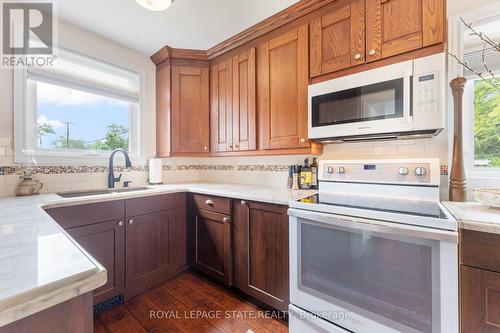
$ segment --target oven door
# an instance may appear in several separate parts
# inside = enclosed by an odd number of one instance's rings
[[[309,137],[314,139],[323,138],[333,138],[390,133],[395,133],[411,131],[413,127],[411,116],[412,83],[413,63],[410,61],[347,76],[309,86]]]
[[[290,209],[290,295],[291,303],[317,316],[356,333],[458,333],[458,275],[457,232],[452,232],[372,220],[366,220],[309,211]]]

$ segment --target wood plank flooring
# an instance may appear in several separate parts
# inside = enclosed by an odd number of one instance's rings
[[[289,332],[286,323],[271,316],[258,307],[244,300],[227,289],[193,272],[189,271],[181,274],[168,281],[137,296],[123,304],[102,313],[94,319],[94,333],[135,333],[152,332],[157,333],[168,332],[233,333],[239,332],[272,333]]]

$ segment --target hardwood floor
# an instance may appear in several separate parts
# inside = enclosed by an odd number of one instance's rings
[[[222,333],[245,332],[265,333],[288,332],[287,326],[284,322],[273,317],[256,306],[244,300],[223,287],[195,273],[190,271],[181,274],[168,281],[141,294],[131,299],[124,304],[104,312],[94,319],[94,332],[97,333],[190,332]]]

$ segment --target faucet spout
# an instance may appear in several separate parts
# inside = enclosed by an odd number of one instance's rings
[[[123,149],[115,149],[111,154],[109,159],[108,170],[108,188],[114,188],[116,182],[120,181],[122,174],[121,174],[117,177],[115,177],[113,169],[114,169],[114,157],[116,153],[120,152],[124,155],[125,159],[125,166],[128,168],[132,167],[132,162],[131,164],[130,158],[127,152]]]

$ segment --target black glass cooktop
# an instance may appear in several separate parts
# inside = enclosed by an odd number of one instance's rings
[[[403,200],[392,198],[376,197],[372,197],[352,195],[346,195],[327,193],[321,193],[298,200],[298,202],[304,203],[318,204],[345,207],[368,210],[411,215],[443,219],[449,219],[437,202],[427,201],[421,201]]]

